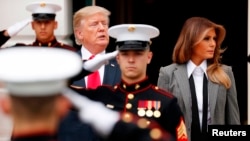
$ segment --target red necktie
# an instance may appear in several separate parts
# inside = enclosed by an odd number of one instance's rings
[[[100,85],[101,85],[100,77],[99,72],[98,70],[94,72],[89,75],[88,74],[87,83],[87,88],[90,88],[94,89]],[[92,55],[89,59],[95,58],[94,57],[94,55]]]

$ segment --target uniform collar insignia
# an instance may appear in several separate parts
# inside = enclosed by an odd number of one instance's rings
[[[143,89],[149,86],[150,86],[150,82],[149,82],[148,78],[145,78],[145,79],[139,82],[131,84],[128,84],[122,80],[119,86],[120,88],[128,92],[132,92]]]
[[[33,44],[33,46],[43,46],[54,47],[54,45],[55,45],[59,42],[57,42],[56,38],[54,39],[50,42],[46,43],[41,43],[40,41],[36,40]]]

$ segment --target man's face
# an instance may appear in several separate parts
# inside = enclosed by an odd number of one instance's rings
[[[104,51],[109,43],[109,37],[108,33],[109,21],[108,17],[100,13],[96,13],[96,14],[91,15],[86,18],[85,18],[81,32],[82,32],[82,37],[83,45],[88,48],[91,47],[97,47],[101,49],[98,49]]]
[[[36,33],[36,37],[40,42],[45,43],[49,42],[54,39],[54,30],[57,29],[57,22],[53,20],[48,20],[46,21],[33,21],[32,24],[32,28],[35,32]]]
[[[133,83],[141,80],[145,78],[146,74],[147,65],[151,62],[152,56],[153,55],[151,51],[147,50],[130,50],[126,51],[120,51],[116,58],[120,67],[122,74],[122,79],[126,81],[128,83]]]

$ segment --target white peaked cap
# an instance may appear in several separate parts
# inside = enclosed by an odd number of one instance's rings
[[[81,72],[82,66],[82,61],[80,57],[77,53],[68,50],[57,48],[52,48],[30,47],[25,47],[17,47],[7,48],[0,50],[0,67],[1,65],[0,74],[0,81],[2,81],[11,95],[22,96],[42,96],[53,95],[61,92],[67,85],[68,80],[76,75]]]
[[[25,8],[29,11],[33,13],[42,13],[51,14],[55,14],[56,12],[61,10],[61,6],[60,6],[57,4],[46,2],[35,2],[31,3]]]
[[[115,38],[117,42],[124,41],[134,40],[141,41],[150,41],[151,38],[154,38],[158,36],[160,32],[159,33],[159,29],[153,26],[144,24],[119,24],[121,25],[116,25],[109,28],[108,32],[110,37]]]

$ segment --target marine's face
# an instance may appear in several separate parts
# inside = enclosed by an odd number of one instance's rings
[[[132,50],[128,50],[130,51],[120,51],[117,56],[116,58],[120,67],[122,75],[122,79],[126,81],[128,83],[133,83],[141,80],[145,78],[146,74],[147,65],[149,64],[152,58],[152,52],[148,50],[136,50],[138,51]]]
[[[54,30],[57,29],[57,22],[53,20],[48,20],[46,21],[33,21],[32,24],[32,28],[35,32],[36,33],[36,37],[39,41],[43,43],[47,43],[54,39]]]

